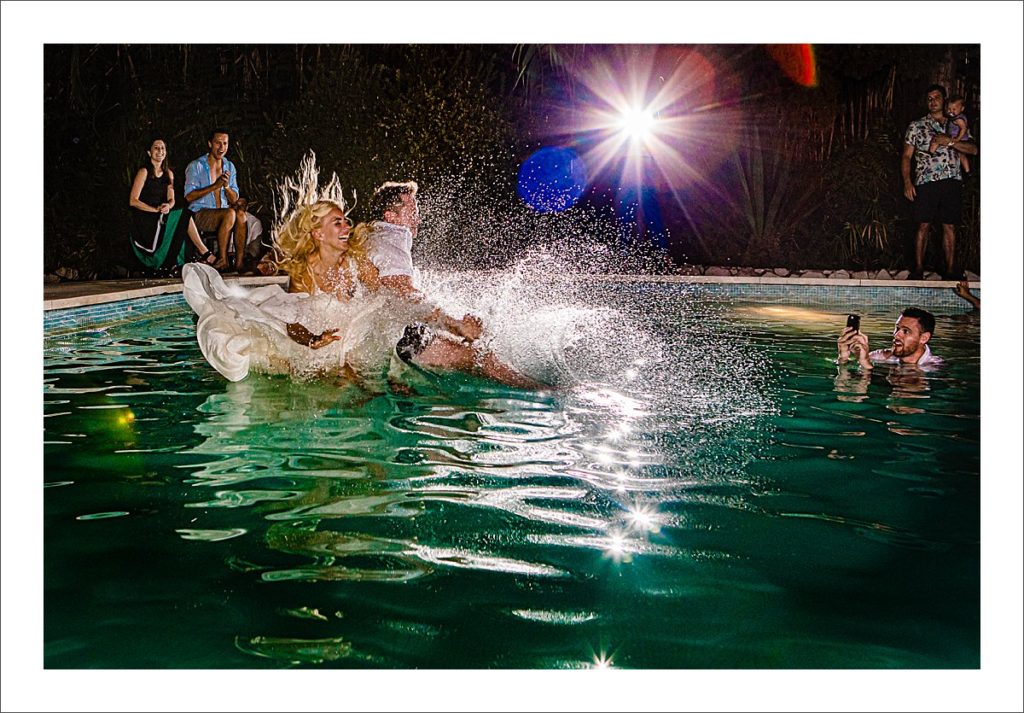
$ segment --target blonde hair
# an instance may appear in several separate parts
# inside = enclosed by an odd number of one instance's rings
[[[334,173],[325,187],[319,188],[319,175],[314,152],[310,151],[303,159],[295,176],[285,178],[278,187],[279,205],[275,205],[276,220],[273,239],[274,247],[279,257],[275,262],[278,269],[288,274],[294,284],[306,291],[311,291],[308,265],[310,257],[318,251],[318,243],[313,236],[313,231],[320,228],[322,219],[336,209],[347,215],[346,204],[338,177]],[[358,260],[365,258],[365,239],[357,240],[349,238],[349,252]]]

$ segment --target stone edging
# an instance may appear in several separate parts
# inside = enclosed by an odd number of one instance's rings
[[[107,292],[63,298],[57,298],[44,301],[43,305],[44,311],[96,305],[158,295],[179,293],[183,291],[183,283],[179,280],[163,284],[156,284],[149,287],[117,289],[115,285],[111,291]],[[237,284],[245,286],[257,286],[269,284],[276,284],[288,285],[288,276],[270,277],[256,276],[248,277],[226,278],[225,282],[229,284]]]
[[[578,274],[565,277],[570,279],[613,282],[781,285],[833,286],[838,287],[906,287],[933,288],[955,285],[954,281],[944,281],[934,273],[923,280],[908,280],[890,276],[886,278],[871,277],[861,278],[859,273],[851,274],[841,270],[832,272],[829,277],[821,277],[819,271],[807,271],[789,276],[780,276],[773,272],[759,276],[733,275],[682,275]],[[180,293],[184,287],[180,281],[168,281],[167,283],[138,288],[117,289],[116,285],[108,292],[44,300],[44,311],[96,305],[158,295]],[[270,284],[287,284],[288,278],[284,276],[266,277],[265,276],[227,278],[227,283],[248,286],[256,286]],[[977,289],[981,287],[978,276],[968,272],[970,288]]]
[[[674,274],[687,276],[736,277],[798,278],[836,280],[856,280],[905,281],[909,278],[910,270],[889,271],[884,269],[850,272],[842,269],[792,270],[785,268],[759,268],[724,266],[709,266],[687,265],[677,269]],[[922,279],[912,282],[932,282],[936,281],[957,282],[944,280],[939,273],[926,271]],[[967,271],[966,276],[969,282],[980,282],[980,275]]]

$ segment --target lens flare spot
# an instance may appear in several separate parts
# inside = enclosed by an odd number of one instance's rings
[[[545,147],[536,152],[523,162],[518,174],[518,195],[531,208],[540,213],[562,212],[572,207],[582,195],[587,184],[587,173],[583,162],[573,149],[561,147]]]
[[[809,44],[796,44],[794,45],[767,45],[766,50],[788,77],[798,84],[805,87],[814,87],[818,85],[818,80],[813,45]]]

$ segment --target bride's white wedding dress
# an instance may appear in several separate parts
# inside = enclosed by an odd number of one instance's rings
[[[408,309],[381,295],[370,295],[361,290],[348,301],[340,301],[334,295],[317,290],[314,294],[287,293],[277,284],[253,288],[226,284],[215,268],[199,263],[189,263],[182,268],[184,298],[199,317],[196,329],[199,346],[205,358],[218,372],[231,381],[241,381],[251,372],[311,377],[339,373],[347,363],[363,381],[378,382],[385,377],[403,327],[413,315],[404,314]],[[296,343],[287,334],[288,323],[299,323],[315,335],[334,328],[339,339],[317,350]]]

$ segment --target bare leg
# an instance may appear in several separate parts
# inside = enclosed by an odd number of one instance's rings
[[[195,225],[193,218],[189,216],[188,221],[188,234],[191,241],[196,250],[198,255],[202,255],[208,252],[206,247],[202,240],[198,230]],[[208,262],[208,259],[203,262]]]
[[[919,272],[923,271],[923,262],[930,225],[926,222],[919,225],[916,236],[915,251],[915,270]]]
[[[228,241],[235,222],[235,211],[227,209],[222,209],[222,213],[218,230],[218,239],[219,259],[215,265],[219,270],[228,266],[227,253]]]
[[[482,370],[484,375],[491,379],[513,387],[534,390],[542,390],[546,386],[516,371],[499,360],[492,352],[488,352],[482,362]]]
[[[943,242],[946,270],[947,275],[953,274],[955,251],[955,226],[951,224],[943,224]]]
[[[486,353],[478,363],[477,359],[478,351],[472,347],[443,337],[436,337],[415,359],[420,366],[455,370],[480,375],[506,385],[519,388],[534,389],[544,389],[544,385],[516,371],[503,363],[491,352]]]

